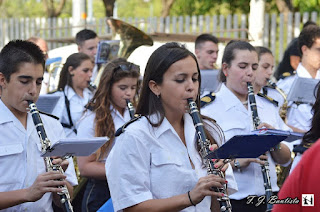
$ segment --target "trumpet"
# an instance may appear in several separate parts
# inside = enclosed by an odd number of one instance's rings
[[[265,160],[263,165],[261,165],[261,169],[263,177],[265,190],[266,199],[267,205],[267,210],[265,211],[272,211],[272,204],[269,204],[268,202],[272,195],[272,189],[271,184],[269,170],[270,172],[268,160]],[[259,117],[258,115],[255,97],[252,84],[249,82],[247,82],[248,92],[248,98],[251,110],[254,129],[257,129],[261,122]]]
[[[279,113],[280,116],[284,121],[286,118],[288,107],[288,105],[287,96],[284,91],[277,86],[276,83],[272,82],[269,78],[268,81],[267,79],[268,83],[268,84],[271,88],[276,89],[283,98],[284,100],[284,102],[280,108]]]
[[[28,100],[28,103],[34,124],[36,127],[37,133],[40,139],[41,145],[42,153],[44,153],[50,150],[51,144],[51,143],[47,136],[44,128],[43,123],[39,114],[39,112],[36,106],[36,104],[31,101]],[[71,199],[66,185],[62,186],[61,185],[62,191],[63,192],[57,192],[60,197],[60,201],[62,205],[63,210],[66,212],[73,212],[73,208],[71,204]],[[49,157],[44,157],[47,172],[48,171],[58,171],[63,174],[65,173],[60,165],[55,165],[52,163],[52,159]]]
[[[208,139],[206,137],[203,125],[198,108],[196,104],[193,100],[194,99],[188,99],[188,103],[190,111],[190,114],[192,118],[198,137],[198,142],[200,146],[200,151],[201,157],[205,160],[205,164],[207,168],[207,174],[212,174],[222,177],[220,178],[225,178],[224,174],[221,170],[214,167],[214,163],[213,161],[209,159],[205,159],[205,158],[210,152],[209,147],[210,143]],[[232,208],[230,200],[228,195],[227,194],[227,186],[225,185],[224,184],[222,188],[213,188],[214,191],[217,192],[223,193],[225,195],[222,197],[218,197],[217,200],[219,201],[220,207],[220,211],[225,212],[225,211],[230,212],[232,211]],[[227,162],[227,160],[223,162]]]

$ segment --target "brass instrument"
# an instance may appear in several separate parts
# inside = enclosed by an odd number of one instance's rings
[[[62,58],[60,57],[56,57],[58,58],[51,58],[47,59],[46,64],[46,70],[48,73],[48,83],[47,87],[46,92],[49,93],[57,89],[57,87],[59,80],[59,74],[63,66],[62,61],[61,63]]]
[[[45,151],[50,151],[51,145],[50,141],[47,136],[38,110],[36,106],[36,104],[31,101],[28,101],[28,103],[34,124],[36,127],[37,133],[40,139],[42,152],[43,153],[47,152]],[[60,201],[62,205],[63,210],[66,212],[73,212],[73,208],[71,204],[71,199],[66,185],[62,186],[61,185],[62,191],[63,192],[57,192],[60,197]],[[52,163],[52,159],[49,157],[44,157],[44,159],[47,171],[58,171],[63,174],[65,173],[60,165],[55,165]]]
[[[225,178],[224,173],[220,170],[214,167],[214,162],[210,159],[205,159],[205,158],[210,152],[209,148],[210,142],[206,137],[203,125],[199,111],[197,106],[193,99],[188,99],[188,103],[190,110],[190,114],[192,118],[194,125],[196,129],[196,133],[198,137],[198,141],[200,148],[200,153],[205,163],[205,165],[207,169],[207,174],[212,174],[222,177],[220,178]],[[222,197],[218,197],[217,200],[219,201],[220,207],[220,211],[223,212],[228,211],[226,212],[231,212],[232,208],[230,200],[228,195],[227,194],[227,186],[225,185],[224,184],[222,188],[212,188],[215,192],[219,192],[224,194],[224,196]],[[229,162],[227,161],[229,160],[225,159],[225,163]]]
[[[269,78],[268,80],[268,86],[270,86],[272,88],[277,90],[282,97],[283,97],[284,101],[283,105],[280,107],[279,114],[281,118],[285,121],[286,121],[286,117],[288,108],[289,108],[287,98],[287,96],[284,91],[277,86],[276,83],[272,82]],[[289,175],[292,163],[286,167],[284,167],[280,165],[276,165],[277,181],[278,186],[281,187],[283,184],[288,175]],[[295,156],[293,152],[292,151],[291,158],[291,162],[292,162]]]
[[[284,91],[277,86],[276,83],[272,82],[269,78],[268,80],[268,85],[272,88],[277,90],[282,97],[283,97],[284,101],[283,105],[280,107],[279,114],[281,118],[282,118],[285,122],[287,113],[288,107],[288,105],[287,96]]]
[[[265,199],[267,204],[267,208],[266,211],[272,211],[272,209],[273,205],[268,203],[268,202],[272,195],[272,190],[270,178],[269,169],[269,164],[268,160],[265,160],[263,165],[261,165],[261,169],[263,177],[264,182],[265,192],[266,198]],[[261,122],[257,112],[257,107],[254,93],[252,84],[249,82],[247,82],[248,92],[248,100],[250,105],[252,116],[252,118],[255,131],[259,125]]]
[[[109,25],[112,30],[112,39],[115,40],[120,40],[120,44],[118,53],[118,57],[128,59],[132,52],[138,47],[142,45],[146,45],[151,46],[153,45],[153,41],[151,37],[139,29],[123,21],[116,19],[112,18],[108,18],[107,20],[107,24]],[[102,65],[94,82],[95,85],[98,85],[104,68],[104,66]]]

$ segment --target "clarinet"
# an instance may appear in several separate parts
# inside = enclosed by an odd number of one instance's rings
[[[42,152],[43,153],[50,150],[51,145],[50,141],[47,136],[44,128],[43,123],[39,114],[39,112],[36,106],[32,101],[28,101],[29,106],[33,121],[36,127],[37,133],[40,139]],[[70,201],[71,199],[66,185],[59,187],[62,188],[62,192],[57,192],[60,197],[60,201],[62,205],[63,210],[66,212],[73,212],[73,208]],[[52,159],[49,157],[44,157],[47,172],[48,171],[58,171],[63,174],[65,173],[60,165],[55,165],[52,163]]]
[[[97,86],[91,81],[89,81],[88,84],[88,89],[92,92],[94,92],[97,88]]]
[[[188,102],[190,110],[190,114],[192,118],[196,131],[198,138],[198,142],[200,146],[200,153],[202,158],[204,159],[205,165],[207,169],[207,174],[212,174],[222,177],[220,178],[225,178],[224,173],[220,170],[214,167],[214,162],[210,159],[205,159],[206,156],[211,152],[209,149],[210,142],[206,137],[203,125],[198,108],[196,104],[193,100],[194,99],[188,99]],[[218,197],[217,200],[219,201],[220,207],[220,211],[223,212],[231,212],[232,208],[230,200],[227,194],[227,186],[225,185],[224,184],[223,188],[215,188],[217,187],[212,188],[215,192],[219,192],[224,194],[224,196],[222,197]]]
[[[134,118],[135,112],[134,106],[133,105],[129,99],[126,99],[127,107],[129,111],[131,119]]]
[[[261,169],[263,177],[265,190],[266,199],[267,207],[266,212],[272,211],[272,204],[269,204],[268,201],[270,199],[272,195],[272,191],[270,179],[269,170],[269,165],[268,160],[265,160],[263,165],[261,165]],[[249,82],[247,82],[248,92],[248,98],[251,110],[254,129],[257,129],[261,122],[258,115],[257,111],[257,107],[254,93],[252,84]]]

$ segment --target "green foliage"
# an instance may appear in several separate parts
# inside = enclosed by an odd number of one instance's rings
[[[248,13],[249,11],[249,1],[247,0],[239,0],[235,1],[231,0],[200,0],[196,1],[192,0],[176,0],[171,11],[170,12],[171,15],[178,15],[176,16],[185,15],[218,15],[222,14],[224,15],[232,13]]]
[[[102,18],[106,16],[105,13],[105,8],[102,0],[93,0],[93,16],[97,18]]]
[[[143,0],[117,0],[118,8],[118,16],[127,18],[130,17],[146,17],[155,16],[159,17],[161,12],[162,5],[160,0],[151,0],[147,1]]]
[[[320,9],[320,0],[293,0],[293,5],[296,11],[302,12],[306,12],[319,11]]]
[[[42,1],[38,0],[3,0],[3,2],[0,8],[0,18],[13,18],[32,17],[46,17],[46,13]],[[72,15],[72,0],[67,0],[67,1],[63,10],[60,16],[61,17],[71,17]]]
[[[45,12],[43,8],[42,2],[38,2],[37,0],[19,0],[13,1],[5,0],[1,6],[0,10],[1,12],[0,17],[3,18],[7,17],[10,18],[30,17],[34,17],[45,16]]]
[[[191,15],[213,15],[240,14],[238,13],[248,14],[250,9],[250,0],[175,0],[170,12],[170,16]],[[0,8],[0,18],[8,18],[12,17],[16,18],[27,17],[46,17],[46,15],[42,0],[4,0]],[[141,17],[160,16],[162,7],[162,0],[117,0],[118,10],[118,16],[123,18],[132,17]],[[295,11],[301,12],[320,11],[320,0],[292,0]],[[93,0],[93,16],[97,18],[105,17],[105,8],[102,0]],[[60,17],[64,18],[72,16],[72,0],[67,0],[64,8]],[[266,12],[271,13],[278,12],[276,4],[276,0],[266,0]]]

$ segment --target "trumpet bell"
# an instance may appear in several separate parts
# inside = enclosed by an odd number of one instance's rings
[[[142,45],[146,45],[151,46],[153,45],[153,41],[152,38],[145,33],[139,29],[123,21],[116,19],[112,18],[108,18],[107,20],[107,24],[109,25],[112,30],[113,36],[112,36],[114,40],[120,40],[120,47],[118,55],[118,57],[120,57],[128,59],[128,58],[133,51],[138,47]]]

